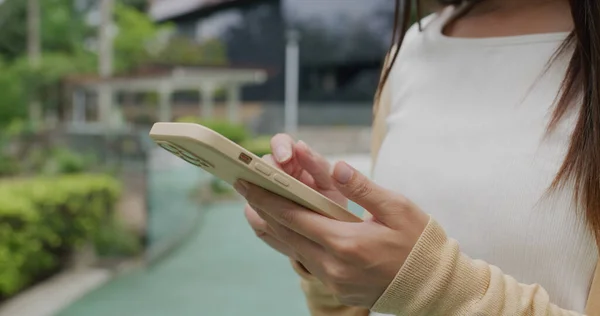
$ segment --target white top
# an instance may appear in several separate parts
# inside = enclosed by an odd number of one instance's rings
[[[435,218],[446,230],[449,236],[460,243],[462,251],[474,259],[480,259],[497,266],[523,284],[541,284],[549,292],[552,302],[565,309],[583,313],[598,256],[594,239],[574,210],[570,189],[544,199],[544,195],[564,160],[575,117],[568,117],[549,138],[544,137],[561,81],[565,76],[568,58],[557,60],[545,74],[545,67],[568,33],[557,33],[478,39],[444,37],[442,29],[454,9],[448,8],[440,15],[433,15],[425,19],[423,33],[414,27],[409,31],[392,72],[389,83],[392,96],[391,112],[387,121],[388,129],[373,175],[376,182],[406,196]]]

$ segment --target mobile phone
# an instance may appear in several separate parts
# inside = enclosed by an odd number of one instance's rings
[[[187,162],[203,169],[215,176],[232,185],[239,179],[244,180],[285,198],[324,216],[334,219],[347,222],[361,222],[360,218],[338,204],[281,170],[270,165],[252,153],[218,133],[202,125],[191,123],[166,123],[160,122],[154,124],[150,132],[150,136],[159,146]]]

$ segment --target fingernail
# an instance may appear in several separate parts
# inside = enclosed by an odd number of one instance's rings
[[[313,152],[311,148],[305,142],[301,141],[299,141],[297,145],[303,148],[309,156],[313,156]]]
[[[274,151],[275,158],[276,158],[278,162],[283,163],[281,162],[285,162],[291,158],[292,152],[291,154],[291,149],[287,146],[283,145],[279,145],[281,146],[276,147]]]
[[[332,175],[335,180],[341,184],[345,184],[349,183],[352,178],[354,174],[354,169],[344,162],[338,162],[333,169]]]
[[[236,183],[234,185],[234,189],[241,195],[245,197],[247,192],[247,186],[244,182],[240,180],[241,181],[236,181]]]

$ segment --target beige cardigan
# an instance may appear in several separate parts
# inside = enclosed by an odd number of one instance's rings
[[[376,312],[397,315],[449,315],[499,315],[512,316],[523,315],[532,316],[577,315],[576,313],[564,310],[552,304],[545,290],[537,285],[528,285],[520,284],[510,276],[505,275],[496,267],[468,258],[461,253],[456,242],[447,237],[442,227],[432,219],[426,228],[406,262],[388,288],[371,309]],[[301,266],[294,262],[293,267],[302,278],[301,283],[312,316],[368,316],[370,311],[364,308],[343,306],[323,284],[304,270]],[[374,108],[375,115],[373,127],[372,156],[374,162],[386,132],[385,120],[391,107],[387,88],[385,86]],[[600,262],[599,262],[589,296],[586,316],[600,316]]]

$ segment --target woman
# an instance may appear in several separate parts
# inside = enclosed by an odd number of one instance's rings
[[[341,161],[331,171],[328,162],[302,142],[295,143],[288,135],[277,135],[272,141],[274,156],[264,158],[343,205],[350,199],[368,211],[364,223],[343,223],[320,216],[241,180],[234,186],[247,200],[246,216],[260,238],[291,259],[300,276],[312,315],[486,315],[579,315],[600,302],[596,289],[591,289],[599,255],[596,240],[600,239],[600,84],[600,2],[592,0],[485,0],[476,2],[444,1],[447,6],[406,31],[406,16],[395,36],[396,46],[389,55],[382,80],[374,130],[384,127],[385,136],[374,167],[373,182]],[[409,0],[395,13],[410,12]]]

